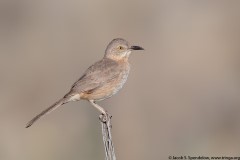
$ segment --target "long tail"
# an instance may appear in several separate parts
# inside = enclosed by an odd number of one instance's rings
[[[61,99],[55,103],[51,106],[44,110],[39,114],[32,119],[32,120],[27,123],[26,128],[27,128],[29,127],[39,119],[47,114],[48,114],[52,111],[56,109],[62,105],[70,101],[71,97],[65,97]]]

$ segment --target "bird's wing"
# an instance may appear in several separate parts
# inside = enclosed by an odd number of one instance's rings
[[[119,76],[120,70],[117,68],[119,68],[119,64],[116,62],[112,60],[108,59],[102,59],[102,60],[97,62],[88,68],[80,79],[74,83],[71,90],[74,92],[86,92],[90,93],[94,90],[100,87],[109,82],[116,77]]]

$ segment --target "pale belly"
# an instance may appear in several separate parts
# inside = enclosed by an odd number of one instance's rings
[[[81,94],[81,99],[83,99],[99,101],[109,98],[117,93],[122,88],[126,81],[128,77],[129,71],[128,69],[126,72],[122,73],[117,77],[113,79],[109,82],[98,88],[91,93],[86,93],[82,95]]]

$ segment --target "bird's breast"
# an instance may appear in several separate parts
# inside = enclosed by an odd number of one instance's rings
[[[130,68],[129,64],[125,64],[127,65],[122,65],[117,68],[118,70],[116,75],[111,79],[107,81],[100,87],[93,91],[92,93],[83,95],[82,98],[85,99],[92,99],[98,101],[103,100],[112,96],[118,92],[123,86],[127,80],[129,74]]]
[[[129,67],[120,73],[118,78],[116,82],[115,83],[115,87],[114,88],[116,89],[113,89],[113,94],[116,94],[123,86],[127,80],[129,74],[130,68]]]
[[[99,90],[99,91],[103,93],[103,96],[97,100],[102,100],[110,97],[116,94],[121,89],[122,89],[123,86],[126,82],[129,74],[130,68],[129,66],[126,66],[122,68],[118,75],[119,76],[117,76],[111,80]]]

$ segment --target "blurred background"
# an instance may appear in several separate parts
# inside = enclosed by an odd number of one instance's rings
[[[117,159],[126,160],[166,159],[170,156],[239,156],[240,144],[240,21],[240,0],[200,0],[157,0],[142,1],[136,0],[129,1],[125,0],[119,1],[106,0],[102,1],[82,0],[0,0],[0,127],[0,160],[55,160],[104,159],[104,151],[98,113],[88,102],[84,101],[69,103],[39,121],[29,129],[25,129],[25,125],[31,118],[63,96],[90,65],[103,57],[106,46],[114,38],[121,37],[126,39],[132,44],[139,45],[145,48],[145,52],[136,52],[131,55],[130,60],[132,66],[129,78],[123,89],[115,96],[99,103],[112,114],[113,136]]]

